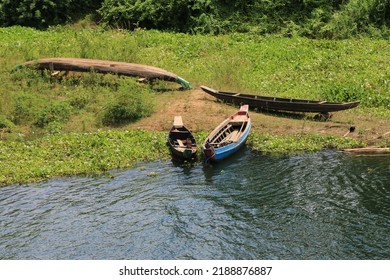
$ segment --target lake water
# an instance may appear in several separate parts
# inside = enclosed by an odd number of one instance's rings
[[[113,172],[111,177],[86,178],[82,177],[54,179],[46,182],[24,186],[13,186],[0,188],[0,259],[223,259],[390,259],[390,157],[356,157],[333,151],[324,151],[312,154],[284,157],[261,156],[245,149],[228,160],[212,167],[199,164],[192,166],[182,166],[165,161],[142,164],[133,169]]]

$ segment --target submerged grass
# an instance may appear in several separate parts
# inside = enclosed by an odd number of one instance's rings
[[[41,180],[57,176],[67,176],[81,174],[94,175],[99,174],[103,174],[110,170],[120,168],[130,167],[141,161],[149,161],[159,159],[169,159],[169,154],[166,144],[166,134],[159,132],[148,132],[141,130],[135,130],[131,131],[100,131],[93,133],[75,133],[51,135],[29,141],[7,141],[9,142],[0,141],[0,181],[0,185],[29,182]]]
[[[91,176],[109,174],[109,170],[131,167],[141,161],[166,160],[170,159],[170,154],[166,142],[167,133],[163,132],[153,132],[141,130],[123,131],[114,131],[110,130],[91,133],[75,133],[51,135],[28,141],[0,141],[0,185],[20,184],[39,181],[58,176],[87,175]],[[346,138],[330,136],[314,135],[282,136],[255,133],[251,134],[248,140],[248,146],[255,151],[259,151],[263,154],[282,155],[316,151],[324,149],[334,148],[338,149],[362,146],[358,141]],[[199,131],[195,136],[200,148],[208,133]],[[202,155],[197,160],[202,161]]]
[[[334,149],[339,150],[349,148],[361,147],[366,145],[362,142],[351,138],[341,137],[331,135],[305,134],[282,136],[277,136],[266,133],[253,133],[249,136],[248,143],[252,150],[260,152],[264,154],[283,155],[289,155],[302,153],[313,152],[325,149]]]

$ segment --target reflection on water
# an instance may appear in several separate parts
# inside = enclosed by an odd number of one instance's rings
[[[390,258],[390,162],[389,157],[355,157],[331,151],[326,151],[313,154],[278,158],[257,155],[245,149],[230,159],[215,166],[196,164],[191,166],[162,161],[143,165],[131,170],[114,172],[112,178],[75,178],[57,179],[31,186],[11,186],[0,189],[0,259],[386,259]]]

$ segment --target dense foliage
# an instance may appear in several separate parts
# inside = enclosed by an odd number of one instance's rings
[[[243,0],[239,1],[219,0],[201,0],[195,1],[173,0],[151,0],[147,1],[127,0],[105,0],[100,11],[104,22],[113,25],[132,29],[138,27],[171,30],[183,32],[205,33],[238,32],[251,32],[259,34],[270,33],[281,33],[289,36],[297,34],[312,37],[321,37],[342,38],[364,33],[371,35],[377,35],[386,31],[390,23],[390,0],[276,0],[272,1],[260,0]]]
[[[0,26],[6,26],[19,25],[40,28],[45,28],[52,25],[61,24],[78,19],[79,18],[88,13],[92,13],[100,7],[102,0],[22,0],[0,0]]]
[[[101,23],[111,26],[129,29],[143,28],[175,31],[189,33],[208,33],[247,32],[259,34],[279,33],[288,36],[298,35],[316,38],[344,38],[364,34],[377,37],[390,37],[390,0],[244,0],[147,0],[143,1],[135,0],[24,0],[18,1],[0,0],[0,26],[21,25],[43,28],[52,25],[69,22],[89,13],[99,13],[101,17]]]

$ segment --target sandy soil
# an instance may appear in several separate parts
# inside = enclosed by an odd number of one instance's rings
[[[293,114],[265,113],[251,111],[251,116],[254,130],[277,135],[292,135],[300,133],[313,133],[330,134],[338,136],[343,136],[350,131],[351,126],[355,126],[355,131],[347,136],[360,139],[370,144],[374,144],[378,138],[390,131],[390,119],[380,119],[362,115],[355,109],[333,113],[331,118],[327,121],[314,121],[315,114]],[[175,115],[181,115],[183,119],[184,124],[194,132],[201,131],[210,131],[222,121],[236,111],[238,107],[236,107],[218,102],[215,98],[202,91],[199,87],[189,91],[168,91],[160,93],[157,99],[157,111],[151,116],[133,124],[129,125],[129,128],[141,128],[146,130],[165,131],[169,130],[171,126]],[[390,137],[389,133],[384,137]]]

